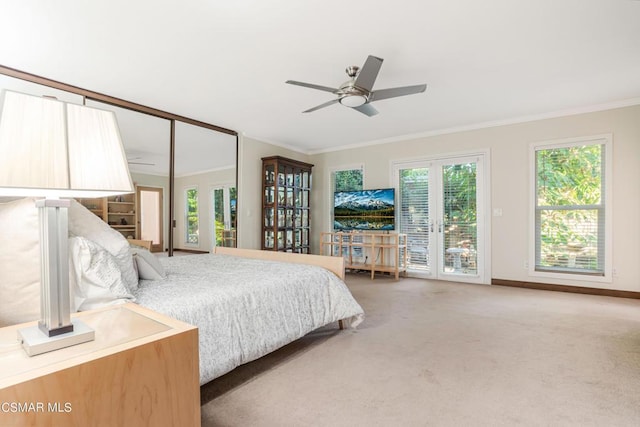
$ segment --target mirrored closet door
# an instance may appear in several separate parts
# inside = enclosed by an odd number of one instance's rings
[[[210,252],[218,245],[235,246],[237,224],[235,215],[237,196],[237,133],[231,130],[66,84],[0,65],[0,90],[7,89],[40,96],[51,96],[64,101],[112,111],[116,114],[132,178],[137,187],[136,193],[104,201],[90,201],[91,209],[125,237],[152,241],[152,250],[172,255],[174,250],[190,253]]]

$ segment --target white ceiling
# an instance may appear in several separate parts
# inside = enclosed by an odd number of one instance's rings
[[[0,3],[0,64],[231,129],[252,137],[311,153],[377,141],[600,108],[640,103],[640,0],[412,0],[400,2],[343,1],[241,0],[232,1],[122,0],[98,1],[70,0],[25,0]],[[428,83],[426,93],[373,103],[381,114],[370,118],[338,104],[306,115],[300,112],[331,99],[332,94],[284,84],[289,79],[335,87],[346,81],[345,66],[362,64],[369,53],[385,59],[374,89]]]

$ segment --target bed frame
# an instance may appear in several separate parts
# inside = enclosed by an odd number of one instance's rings
[[[343,280],[345,279],[344,257],[337,257],[320,255],[302,254],[261,250],[249,249],[244,249],[215,246],[215,254],[224,254],[256,259],[313,265],[322,267],[332,272]]]
[[[152,241],[150,240],[149,240],[127,239],[130,245],[143,247],[144,248],[150,251],[151,251],[151,249]]]
[[[338,257],[318,255],[281,252],[250,249],[244,249],[216,246],[214,250],[215,254],[229,255],[264,260],[286,262],[319,266],[324,268],[336,274],[340,279],[344,280],[345,276],[344,257]],[[340,330],[344,330],[344,323],[342,319],[337,322]]]

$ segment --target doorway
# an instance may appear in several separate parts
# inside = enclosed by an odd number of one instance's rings
[[[399,162],[394,165],[394,179],[399,196],[398,231],[407,234],[408,274],[415,277],[420,277],[478,283],[487,283],[487,231],[485,189],[489,188],[485,180],[485,154],[478,155],[447,157],[421,161]]]
[[[136,186],[136,190],[138,203],[138,216],[137,220],[140,231],[140,239],[152,241],[151,252],[162,252],[164,247],[163,236],[163,188],[159,187]]]

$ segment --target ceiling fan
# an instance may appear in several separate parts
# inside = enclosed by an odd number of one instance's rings
[[[128,164],[138,165],[142,165],[155,166],[155,163],[151,163],[135,161],[143,158],[141,157],[134,157],[132,158],[128,158],[127,160]]]
[[[324,91],[333,93],[339,97],[307,110],[304,113],[312,112],[339,102],[341,104],[358,111],[370,117],[379,113],[370,103],[379,100],[420,93],[426,91],[426,84],[377,90],[372,89],[384,59],[369,55],[361,69],[359,66],[349,66],[345,70],[350,79],[338,88],[334,88],[313,84],[290,80],[286,81],[286,83]]]

